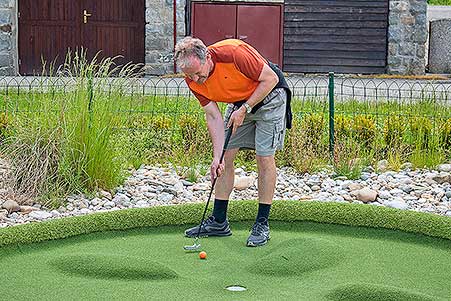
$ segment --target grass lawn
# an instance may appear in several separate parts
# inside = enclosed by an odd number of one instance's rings
[[[172,226],[150,227],[121,231],[100,232],[40,243],[2,247],[0,254],[2,296],[11,300],[38,299],[42,300],[57,299],[147,300],[151,299],[168,300],[262,300],[266,299],[317,300],[444,300],[450,296],[449,276],[451,272],[451,241],[393,230],[304,222],[271,222],[272,239],[267,246],[258,248],[246,248],[245,243],[252,222],[231,222],[233,235],[225,238],[201,238],[202,249],[207,252],[207,260],[200,260],[197,253],[186,253],[182,247],[193,243],[192,239],[184,238],[182,234],[186,226]],[[224,289],[230,285],[241,285],[248,289],[244,292],[230,292]]]
[[[451,0],[429,0],[427,1],[429,5],[438,5],[451,6]]]

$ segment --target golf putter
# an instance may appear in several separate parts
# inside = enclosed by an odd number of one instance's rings
[[[200,232],[203,225],[210,200],[218,177],[215,177],[212,183],[207,202],[204,210],[199,228],[199,229],[195,238],[194,244],[189,246],[188,245],[183,247],[185,251],[195,252],[199,250],[201,246],[200,241]],[[227,132],[221,157],[219,162],[221,163],[223,160],[225,153],[227,147],[232,133],[232,128],[229,128]],[[230,115],[236,110],[235,106],[230,114]]]

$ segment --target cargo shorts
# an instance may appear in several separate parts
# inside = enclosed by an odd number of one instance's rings
[[[242,125],[237,129],[236,133],[232,136],[226,149],[255,149],[258,156],[270,156],[274,155],[276,150],[281,150],[283,147],[286,129],[286,105],[287,97],[285,89],[281,88],[275,89],[263,99],[263,106],[258,109],[255,113],[247,113]],[[234,104],[229,104],[226,110],[224,122],[225,131],[227,131],[227,123],[234,108]]]

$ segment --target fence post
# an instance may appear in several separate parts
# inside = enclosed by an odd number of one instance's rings
[[[328,88],[329,98],[329,146],[330,158],[333,162],[334,154],[334,72],[329,72],[329,84]]]

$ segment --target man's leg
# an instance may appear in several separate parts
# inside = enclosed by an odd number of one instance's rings
[[[270,235],[268,219],[274,194],[276,181],[276,168],[274,155],[269,156],[257,156],[258,178],[258,186],[259,204],[257,216],[250,236],[247,241],[247,246],[253,247],[265,245],[270,238]]]
[[[224,160],[225,168],[223,174],[217,179],[215,189],[215,197],[213,213],[204,223],[200,232],[200,236],[227,236],[232,234],[226,218],[228,202],[229,197],[233,188],[234,182],[234,165],[233,163],[236,155],[239,149],[233,149],[225,151]],[[198,226],[185,230],[185,235],[189,237],[195,237],[199,230],[199,224]]]
[[[258,171],[258,195],[260,204],[264,204],[271,205],[273,200],[276,182],[276,167],[274,155],[270,156],[260,156],[256,156]]]
[[[215,188],[215,198],[213,211],[213,215],[216,221],[221,223],[226,220],[228,203],[230,195],[233,189],[234,183],[234,160],[239,149],[232,149],[226,151],[224,157],[224,162],[225,168],[223,173],[217,180]]]

